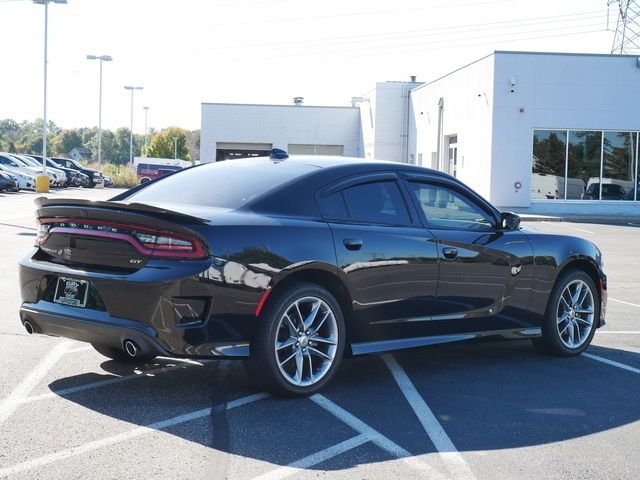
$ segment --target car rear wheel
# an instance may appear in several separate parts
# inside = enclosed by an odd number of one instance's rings
[[[600,313],[600,303],[597,290],[592,278],[583,271],[571,269],[563,273],[558,279],[550,297],[542,327],[542,337],[533,339],[534,345],[542,352],[558,356],[571,356],[580,354],[589,346],[595,333],[597,323]]]
[[[143,355],[139,354],[134,356],[131,356],[124,351],[123,349],[115,348],[99,344],[91,343],[92,347],[99,353],[103,355],[116,361],[127,363],[133,363],[135,364],[144,363],[154,359],[156,357],[153,355]]]
[[[258,328],[251,345],[251,356],[248,363],[250,371],[262,387],[277,394],[294,397],[310,395],[318,391],[334,377],[343,355],[345,336],[344,322],[341,310],[335,298],[325,289],[317,285],[308,283],[294,283],[273,294],[258,320]]]

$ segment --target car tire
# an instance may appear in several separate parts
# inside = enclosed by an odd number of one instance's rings
[[[549,299],[542,326],[542,336],[531,340],[535,347],[543,353],[551,355],[565,357],[579,355],[588,347],[592,340],[596,330],[600,314],[600,296],[593,280],[585,271],[574,269],[569,269],[561,273],[555,284]]]
[[[248,370],[262,388],[279,395],[291,397],[308,396],[322,389],[335,375],[343,356],[345,341],[345,330],[343,316],[340,306],[332,294],[321,286],[311,283],[295,282],[276,290],[272,293],[257,321],[257,328],[251,343],[251,354],[247,363]]]
[[[120,362],[134,364],[138,364],[145,363],[152,360],[157,356],[153,355],[138,355],[134,357],[129,356],[124,350],[107,346],[100,344],[91,343],[92,347],[99,353],[107,357]]]

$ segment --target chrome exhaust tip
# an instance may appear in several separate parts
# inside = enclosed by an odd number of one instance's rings
[[[28,334],[32,335],[35,331],[35,330],[33,326],[29,321],[25,321],[23,324]]]
[[[137,344],[131,340],[126,340],[124,343],[124,348],[126,353],[131,357],[135,357],[139,354],[140,350]]]

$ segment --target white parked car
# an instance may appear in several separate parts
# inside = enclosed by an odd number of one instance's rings
[[[64,171],[48,165],[46,171],[48,176],[52,177],[54,186],[65,186],[67,177]],[[43,172],[42,164],[35,159],[27,155],[11,154],[12,156],[17,158],[27,165],[36,169],[38,173]]]
[[[13,169],[4,164],[0,163],[0,170],[10,173],[13,177],[17,179],[18,183],[18,188],[21,190],[35,190],[35,176],[29,173],[15,169]]]
[[[35,160],[27,156],[15,154],[11,154],[9,155],[18,161],[18,162],[23,164],[27,167],[32,169],[37,175],[43,174],[43,166]],[[50,184],[55,187],[60,187],[65,185],[67,178],[63,170],[47,167],[46,174],[50,177],[51,181]]]

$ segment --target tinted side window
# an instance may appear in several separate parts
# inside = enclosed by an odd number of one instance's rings
[[[327,218],[336,219],[348,219],[349,216],[341,190],[328,196],[320,199],[320,210],[322,215]]]
[[[407,185],[424,213],[431,227],[440,228],[475,230],[492,230],[494,221],[493,217],[472,201],[461,194],[444,186],[423,183],[411,182]]]
[[[410,224],[410,218],[404,201],[397,185],[395,181],[380,181],[357,185],[344,189],[342,193],[350,219],[363,222],[393,224]]]

